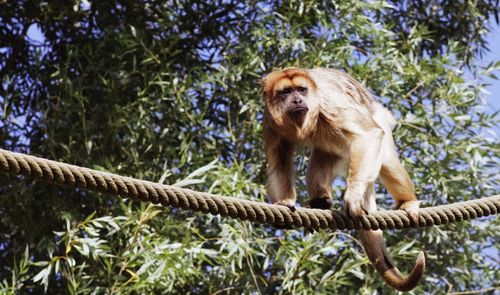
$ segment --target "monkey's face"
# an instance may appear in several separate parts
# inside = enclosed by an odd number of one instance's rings
[[[306,86],[296,85],[288,85],[283,88],[276,90],[276,99],[280,101],[283,105],[286,115],[290,117],[293,121],[303,121],[303,119],[309,110],[306,100],[307,96],[308,89]]]
[[[274,72],[266,76],[263,81],[263,88],[268,112],[272,120],[279,126],[292,124],[300,128],[304,125],[307,120],[308,116],[316,107],[313,92],[317,89],[314,82],[306,71],[294,68],[287,68],[286,70]]]

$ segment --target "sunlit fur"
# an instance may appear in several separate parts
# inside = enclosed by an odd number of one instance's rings
[[[313,69],[288,68],[270,73],[262,80],[262,85],[266,107],[264,119],[264,137],[268,179],[267,186],[270,199],[272,203],[284,205],[294,210],[296,195],[294,185],[293,152],[298,145],[308,145],[312,150],[306,177],[309,196],[308,204],[312,207],[327,209],[331,206],[331,187],[333,179],[336,175],[346,176],[347,185],[344,198],[346,212],[353,217],[358,217],[376,210],[374,184],[378,177],[394,198],[398,207],[407,211],[414,222],[418,220],[419,203],[416,199],[412,182],[399,160],[392,136],[392,130],[397,123],[391,113],[375,100],[363,86],[349,75],[342,71],[321,68]],[[413,289],[421,278],[425,265],[424,253],[419,254],[414,269],[406,278],[391,264],[381,231],[360,231],[361,241],[370,260],[388,284],[397,289],[404,291]],[[298,101],[307,105],[308,112],[294,117],[288,110]],[[306,95],[295,91],[299,87],[307,88]],[[287,88],[294,93],[283,94]]]

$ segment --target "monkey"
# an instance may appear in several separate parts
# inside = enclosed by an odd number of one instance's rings
[[[378,179],[394,198],[397,208],[405,210],[414,222],[418,221],[419,202],[416,197],[412,181],[399,159],[393,138],[392,131],[397,123],[391,112],[373,98],[369,91],[350,75],[341,70],[326,68],[308,69],[291,67],[269,73],[262,80],[262,88],[265,104],[263,124],[264,148],[267,161],[267,192],[272,203],[285,206],[295,212],[296,192],[294,186],[294,173],[293,155],[296,148],[302,145],[312,148],[306,178],[308,197],[305,207],[327,209],[332,208],[332,182],[336,176],[346,177],[346,187],[343,197],[344,209],[349,216],[356,218],[377,210],[375,199],[374,183]],[[419,253],[414,267],[408,276],[403,276],[392,262],[388,254],[381,230],[360,230],[360,237],[364,250],[371,262],[387,284],[400,291],[408,291],[416,287],[425,269],[425,257],[423,251]]]

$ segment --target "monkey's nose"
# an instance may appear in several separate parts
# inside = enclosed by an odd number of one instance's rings
[[[299,105],[297,104],[302,104],[303,103],[302,99],[296,99],[295,101],[294,99],[294,104]]]

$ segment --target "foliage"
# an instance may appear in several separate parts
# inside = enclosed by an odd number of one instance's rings
[[[404,162],[416,184],[418,195],[426,206],[483,197],[499,192],[500,141],[490,128],[498,121],[496,114],[486,114],[482,78],[500,68],[500,63],[479,67],[474,59],[486,49],[484,38],[491,20],[499,15],[498,1],[221,1],[46,1],[0,1],[0,64],[1,90],[0,141],[2,147],[101,170],[265,202],[264,167],[261,134],[262,107],[258,80],[271,69],[294,65],[344,68],[363,83],[400,118],[395,134]],[[230,220],[80,191],[2,175],[0,182],[0,291],[7,293],[42,291],[49,293],[181,293],[199,294],[266,293],[375,293],[390,292],[364,256],[353,232],[325,232],[281,231],[266,226]],[[409,269],[420,248],[427,252],[428,271],[415,293],[489,288],[500,280],[498,242],[500,226],[497,218],[459,223],[439,227],[386,233],[391,252],[401,270]],[[308,156],[303,151],[296,164],[299,177],[303,175]],[[392,208],[392,201],[380,187],[380,207]],[[341,206],[342,183],[336,182],[336,206]],[[303,177],[296,182],[303,202],[305,192]],[[32,30],[38,28],[43,35],[42,42],[34,40]]]

